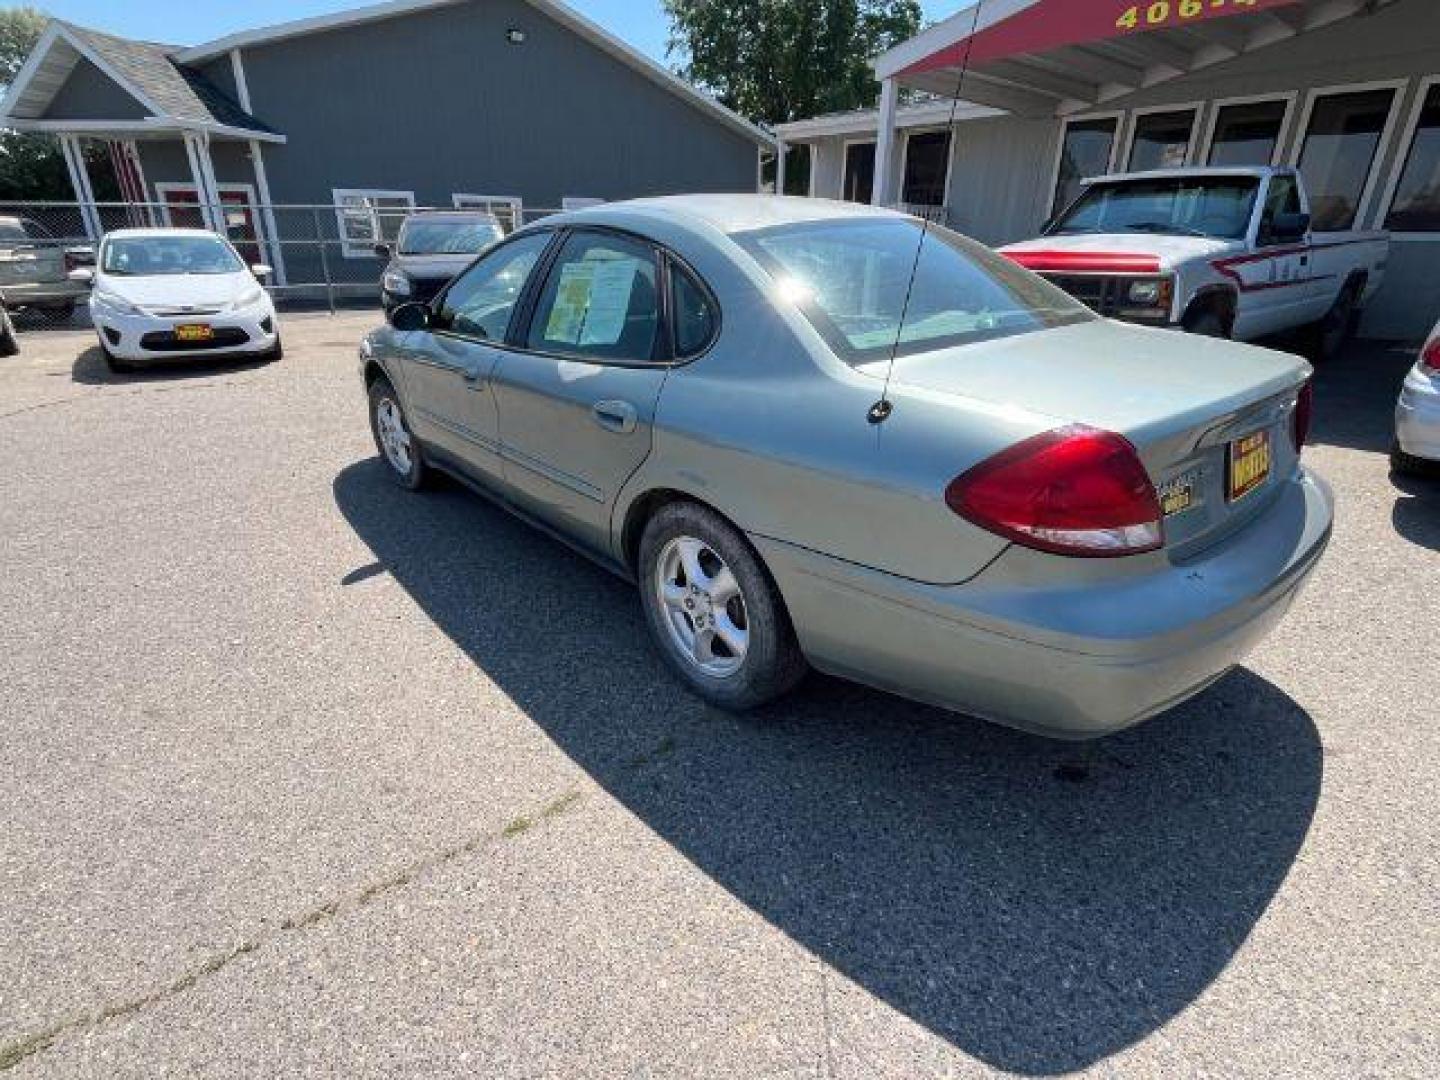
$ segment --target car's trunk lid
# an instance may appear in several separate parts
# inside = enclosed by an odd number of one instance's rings
[[[893,381],[1052,417],[1056,426],[1078,423],[1122,434],[1135,445],[1151,477],[1171,506],[1166,522],[1167,547],[1182,556],[1228,534],[1269,501],[1277,480],[1293,472],[1297,455],[1288,433],[1296,395],[1311,370],[1304,360],[1284,353],[1218,340],[1097,320],[1067,327],[897,359]],[[1268,452],[1268,471],[1258,479],[1248,474]],[[1257,433],[1269,445],[1236,444]],[[867,372],[883,376],[885,364],[867,364]],[[1232,456],[1239,470],[1233,479],[1250,483],[1232,483]]]

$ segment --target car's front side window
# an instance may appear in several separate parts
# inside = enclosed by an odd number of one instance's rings
[[[835,352],[850,363],[862,363],[888,355],[892,347],[905,354],[970,343],[1094,319],[1094,314],[1063,292],[975,242],[940,227],[921,228],[920,223],[899,217],[804,223],[735,236],[775,279],[777,302],[797,304]]]
[[[510,321],[530,274],[552,240],[553,233],[541,232],[521,237],[494,251],[471,266],[444,293],[433,321],[434,328],[464,336],[499,342],[505,339]]]
[[[538,300],[527,337],[527,347],[535,351],[614,363],[646,363],[655,360],[660,327],[656,253],[648,244],[622,236],[581,231],[568,237],[554,262]]]

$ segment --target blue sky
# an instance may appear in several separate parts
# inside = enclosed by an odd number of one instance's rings
[[[35,6],[66,20],[125,36],[178,44],[193,44],[237,31],[365,5],[372,0],[248,0],[244,3],[185,0],[29,0]],[[569,4],[631,44],[663,61],[668,28],[659,0],[568,0]],[[964,7],[968,0],[923,0],[927,20],[941,19]]]

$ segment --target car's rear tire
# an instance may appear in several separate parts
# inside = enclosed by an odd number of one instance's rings
[[[388,379],[382,377],[375,380],[369,388],[369,414],[372,433],[378,452],[387,472],[396,483],[408,490],[418,490],[427,483],[428,473],[419,444],[412,433],[399,396]]]
[[[1314,363],[1329,362],[1340,354],[1353,336],[1358,319],[1361,287],[1352,281],[1346,285],[1325,317],[1309,328],[1305,352]]]
[[[1390,469],[1393,474],[1404,476],[1440,476],[1440,463],[1405,453],[1396,441],[1392,446],[1390,454]]]
[[[659,651],[679,678],[702,699],[725,710],[739,711],[755,708],[784,694],[798,683],[808,671],[785,606],[770,576],[744,536],[714,511],[689,501],[666,504],[647,522],[640,542],[637,572],[646,622]]]
[[[20,350],[17,336],[6,309],[0,306],[0,357],[10,357],[18,354]]]

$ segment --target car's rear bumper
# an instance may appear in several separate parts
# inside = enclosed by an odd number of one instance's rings
[[[258,355],[272,351],[278,342],[278,326],[273,309],[267,306],[240,312],[181,316],[123,315],[104,305],[91,304],[91,315],[97,334],[106,348],[118,358],[129,361],[155,361],[192,359],[208,357]],[[175,326],[186,324],[208,324],[216,335],[212,343],[193,346],[173,339]]]
[[[1406,378],[1396,408],[1396,438],[1400,448],[1406,455],[1440,462],[1440,377],[1426,375],[1417,366]]]
[[[0,294],[9,308],[30,306],[58,306],[75,304],[86,298],[90,289],[86,284],[66,280],[55,282],[32,282],[0,286]]]
[[[804,650],[816,667],[897,693],[1049,736],[1068,739],[1094,738],[1132,725],[1196,695],[1237,664],[1281,619],[1327,546],[1334,502],[1324,482],[1303,472],[1285,483],[1266,511],[1243,530],[1182,564],[1163,559],[1135,576],[1104,572],[1080,559],[1059,580],[1002,570],[1008,554],[966,585],[932,586],[861,568],[777,541],[755,537],[786,601]],[[1015,548],[1021,561],[1035,554]]]

